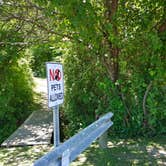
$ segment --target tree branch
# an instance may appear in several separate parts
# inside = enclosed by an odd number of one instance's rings
[[[105,2],[105,6],[107,10],[106,14],[107,20],[108,18],[111,23],[113,18],[113,17],[115,14],[118,8],[118,0],[106,0]]]
[[[3,2],[3,6],[13,7],[12,8],[14,7],[15,8],[25,8],[34,9],[32,8],[39,10],[43,10],[45,9],[35,4],[29,0],[25,0],[26,2],[26,4],[21,4],[17,2],[12,2],[12,0],[9,4],[9,2]]]
[[[147,117],[148,113],[146,109],[146,102],[148,94],[149,93],[152,86],[152,80],[147,87],[147,88],[144,95],[142,107],[143,107],[144,117],[144,125],[146,128],[148,124],[148,120]]]
[[[15,43],[9,42],[0,42],[0,46],[9,45],[14,46],[18,46],[16,45],[21,46],[29,45],[31,43],[25,42],[13,42]]]
[[[164,20],[164,21],[158,28],[158,32],[161,33],[166,31],[166,20]]]

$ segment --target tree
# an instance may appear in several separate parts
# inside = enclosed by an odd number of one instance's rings
[[[12,22],[19,23],[20,27],[17,31],[23,34],[25,40],[21,44],[19,41],[9,42],[0,42],[0,44],[15,44],[21,45],[45,42],[50,43],[54,46],[58,45],[62,52],[65,66],[66,78],[66,111],[71,119],[71,124],[74,125],[72,118],[76,111],[82,107],[81,111],[76,119],[80,125],[84,122],[80,120],[86,118],[85,124],[90,122],[96,115],[111,110],[116,114],[115,123],[119,125],[114,126],[115,130],[124,133],[132,133],[154,132],[158,131],[165,132],[164,123],[166,114],[164,113],[165,105],[164,97],[165,91],[165,46],[166,25],[165,14],[165,3],[161,0],[157,1],[153,0],[137,0],[132,1],[116,0],[85,0],[81,1],[75,0],[59,0],[53,1],[27,0],[25,1],[15,1],[8,3],[8,1],[4,1],[3,7],[0,8],[1,12],[1,22],[10,24]]]
[[[66,106],[71,106],[71,100],[74,102],[72,107],[70,110],[74,109],[75,113],[79,109],[81,100],[82,102],[82,106],[86,109],[86,105],[90,106],[93,102],[89,99],[96,95],[97,87],[94,91],[89,84],[87,88],[79,90],[80,81],[76,80],[72,84],[73,76],[77,77],[82,77],[82,80],[91,78],[95,82],[91,83],[95,86],[98,82],[98,85],[106,87],[106,91],[103,87],[102,92],[107,96],[96,100],[97,106],[93,106],[93,110],[98,109],[102,103],[106,103],[107,107],[114,111],[119,117],[114,120],[121,126],[121,130],[129,132],[129,131],[137,133],[150,131],[155,133],[160,127],[160,131],[165,131],[163,123],[163,119],[165,119],[164,107],[165,103],[162,94],[164,93],[165,81],[164,82],[165,76],[164,70],[166,67],[164,62],[165,40],[165,5],[163,1],[124,1],[113,0],[97,1],[81,1],[73,0],[69,2],[65,1],[59,1],[53,2],[59,11],[68,20],[67,25],[72,33],[72,38],[74,42],[72,47],[74,51],[75,56],[71,58],[67,57],[66,60],[67,69],[72,73],[72,77],[68,72],[66,83],[69,83],[68,90],[70,101]],[[104,75],[109,79],[102,81],[104,79],[93,79],[93,76],[87,76],[87,69],[90,66],[97,71],[96,76],[100,74],[100,78]],[[81,72],[75,72],[81,70],[80,66],[83,68],[84,64],[87,64],[86,68]],[[80,100],[77,93],[82,94],[82,99]],[[107,71],[100,70],[102,65]],[[86,61],[90,61],[93,65],[88,65]],[[71,99],[71,97],[74,93],[77,96]],[[117,108],[121,110],[115,111],[113,110]],[[87,116],[87,111],[88,110],[84,111]],[[87,96],[83,95],[88,92]],[[77,108],[74,104],[78,104]],[[161,98],[158,101],[157,97]],[[161,119],[162,122],[157,121]],[[76,88],[78,92],[75,92]],[[103,100],[99,102],[98,100]]]

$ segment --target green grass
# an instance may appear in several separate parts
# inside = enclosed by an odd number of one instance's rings
[[[40,157],[45,154],[52,149],[52,146],[44,145],[39,145],[35,146],[32,146],[18,147],[4,148],[0,148],[0,166],[28,166],[32,165],[32,163]]]
[[[75,162],[70,165],[73,166],[120,166],[141,165],[139,166],[146,165],[155,165],[166,165],[166,137],[162,136],[164,137],[161,137],[150,139],[145,138],[141,139],[126,139],[128,140],[111,138],[110,139],[108,143],[108,149],[99,149],[98,145],[94,144],[87,150],[82,154],[79,157]]]
[[[91,145],[88,149],[77,158],[77,160],[71,163],[71,166],[128,166],[132,165],[149,166],[162,166],[166,165],[166,136],[161,136],[159,137],[151,138],[129,139],[125,139],[109,138],[108,145],[109,149],[100,149],[96,142]],[[11,148],[0,148],[0,166],[28,166],[32,165],[34,161],[40,157],[45,154],[53,148],[52,146],[43,145],[39,146],[40,145],[36,146],[19,147]]]

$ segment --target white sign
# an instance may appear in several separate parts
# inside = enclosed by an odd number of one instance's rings
[[[48,105],[49,107],[53,107],[57,105],[62,104],[64,100],[64,88],[63,73],[63,69],[62,64],[58,63],[51,62],[49,63],[50,62],[46,63],[47,74],[47,78],[48,94]]]

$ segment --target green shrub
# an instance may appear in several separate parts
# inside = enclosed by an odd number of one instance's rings
[[[84,52],[78,48],[76,53],[71,56],[65,56],[64,66],[65,70],[65,106],[64,111],[69,123],[68,132],[69,135],[73,135],[77,131],[83,128],[94,121],[98,116],[110,111],[114,113],[114,117],[113,118],[114,124],[111,128],[114,133],[118,135],[125,136],[155,135],[157,134],[166,133],[165,121],[166,121],[165,107],[166,103],[165,83],[161,75],[151,75],[152,71],[157,71],[158,65],[150,67],[145,65],[149,63],[139,62],[142,65],[133,67],[135,65],[134,62],[127,66],[123,66],[126,60],[122,58],[120,65],[121,71],[119,80],[114,83],[108,78],[108,74],[105,68],[97,58],[94,58],[93,52]],[[152,85],[149,90],[146,99],[145,98],[145,94],[149,85],[152,79]],[[143,101],[145,100],[144,104],[147,114],[146,116],[143,107]],[[157,62],[164,66],[164,63],[160,63],[159,58]],[[136,58],[134,60],[138,63]]]
[[[29,66],[28,62],[21,51],[19,53],[18,49],[19,50],[16,46],[2,46],[0,52],[0,106],[0,143],[14,131],[27,117],[31,112],[33,104],[33,93],[32,89],[33,85],[31,71],[29,68]]]
[[[88,52],[85,56],[84,53],[79,52],[79,56],[76,54],[72,56],[66,56],[64,62],[65,85],[65,105],[64,112],[65,110],[65,115],[69,122],[68,131],[68,135],[72,135],[77,131],[82,128],[83,128],[95,120],[99,114],[103,114],[104,112],[108,112],[107,104],[107,97],[104,93],[99,86],[103,79],[105,80],[105,71],[98,60],[92,58],[92,56]]]
[[[46,67],[45,63],[49,61],[53,61],[55,57],[60,56],[61,54],[61,52],[55,51],[55,48],[48,44],[44,44],[46,45],[39,45],[35,46],[30,49],[31,59],[31,67],[33,71],[34,76],[41,77],[46,77]]]

